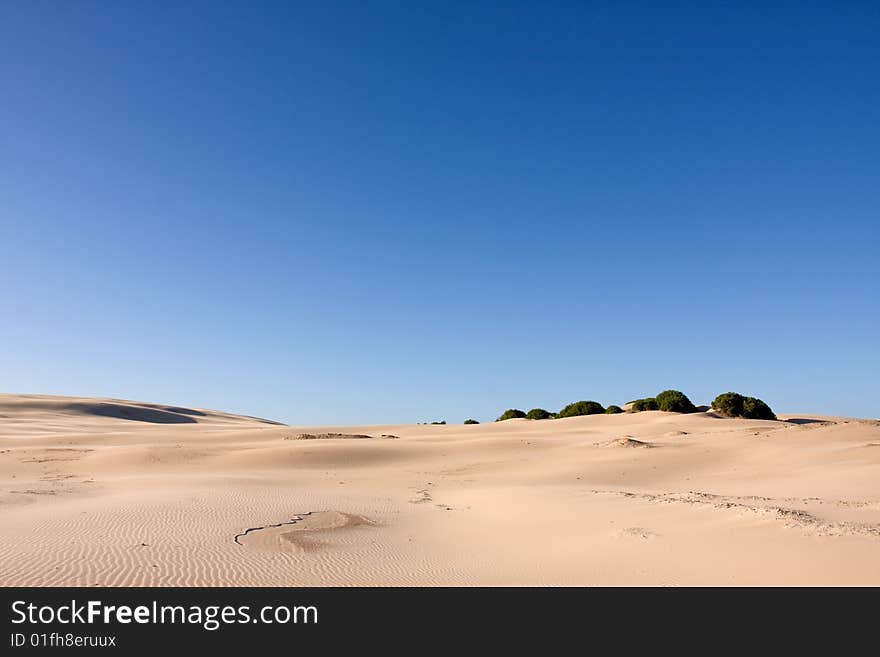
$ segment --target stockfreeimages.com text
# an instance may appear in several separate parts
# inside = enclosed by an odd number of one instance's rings
[[[318,612],[316,606],[265,606],[253,611],[249,605],[235,606],[162,605],[155,601],[148,605],[107,605],[97,600],[82,602],[71,600],[70,604],[56,605],[38,605],[19,600],[12,603],[12,624],[99,624],[131,624],[187,624],[200,625],[206,630],[213,631],[225,624],[261,623],[266,624],[317,624]]]

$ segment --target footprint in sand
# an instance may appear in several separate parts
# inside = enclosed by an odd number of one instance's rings
[[[627,527],[617,532],[616,535],[619,538],[633,538],[643,540],[650,540],[659,536],[659,534],[645,528],[639,527]]]
[[[420,489],[416,491],[417,497],[409,501],[413,504],[418,504],[427,503],[433,501],[433,498],[429,490],[425,489]]]

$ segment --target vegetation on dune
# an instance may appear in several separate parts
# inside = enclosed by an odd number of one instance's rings
[[[473,419],[466,419],[464,422],[465,425],[478,424],[479,424],[479,422]]]
[[[557,414],[557,417],[561,418],[585,415],[600,414],[605,412],[604,406],[594,401],[578,401],[568,405]]]
[[[444,420],[442,421],[433,421],[429,424],[434,425],[445,425],[446,423],[446,421]]]
[[[721,415],[728,417],[742,417],[745,398],[740,394],[732,392],[727,392],[717,396],[711,405],[712,409]]]
[[[659,410],[668,412],[687,413],[693,413],[697,409],[685,394],[676,390],[666,390],[656,395],[655,400]]]
[[[772,410],[763,400],[752,397],[746,397],[744,401],[744,417],[754,419],[778,420],[775,414]]]
[[[512,408],[505,411],[496,421],[502,421],[515,418],[524,418],[532,420],[539,420],[597,414],[617,414],[626,412],[620,406],[613,404],[605,408],[600,403],[591,400],[572,402],[556,414],[541,408],[533,408],[526,413],[519,409]],[[777,420],[776,416],[768,405],[762,400],[732,392],[720,394],[713,402],[711,408],[721,416],[739,418]],[[695,413],[699,410],[684,393],[678,390],[668,389],[659,393],[654,397],[638,399],[628,402],[633,412],[658,410],[679,413]],[[479,424],[476,420],[468,419],[464,424]]]
[[[712,409],[720,415],[727,417],[755,419],[777,420],[776,416],[770,407],[762,400],[752,397],[746,397],[736,392],[728,392],[717,396],[712,403]]]
[[[659,406],[655,398],[644,398],[632,401],[632,412],[637,412],[655,410],[659,410]]]
[[[502,421],[510,419],[519,418],[526,418],[526,413],[521,410],[517,409],[508,409],[495,421]]]

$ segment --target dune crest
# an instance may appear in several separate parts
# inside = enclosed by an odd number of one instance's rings
[[[128,424],[181,425],[261,425],[284,426],[280,423],[265,419],[210,410],[124,400],[28,395],[0,394],[0,434],[42,432],[98,431],[117,429]]]

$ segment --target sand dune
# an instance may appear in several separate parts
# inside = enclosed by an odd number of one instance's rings
[[[223,425],[227,424],[246,425],[259,424],[280,425],[275,421],[208,410],[113,399],[82,398],[39,395],[20,395],[0,394],[0,430],[3,434],[14,433],[65,433],[81,431],[111,431],[128,423]],[[116,422],[103,422],[104,418]]]
[[[535,421],[517,420],[481,425],[412,425],[344,427],[292,427],[220,412],[116,400],[0,394],[0,585],[399,585],[813,584],[880,585],[880,422],[799,414],[783,422],[717,418],[708,412],[683,415],[654,412]]]

